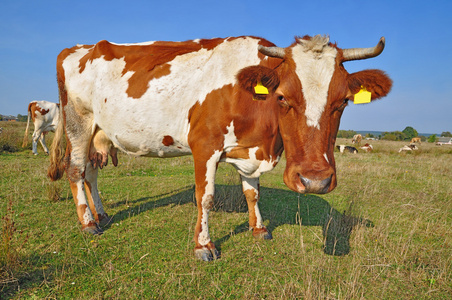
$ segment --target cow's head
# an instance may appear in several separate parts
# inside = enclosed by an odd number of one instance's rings
[[[343,62],[369,58],[377,56],[382,52],[385,44],[384,37],[380,40],[377,46],[370,48],[342,49],[333,44],[329,43],[329,38],[318,35],[314,37],[297,38],[296,42],[288,48],[270,47],[259,46],[259,50],[261,54],[278,59],[263,60],[263,64],[268,63],[267,66],[256,66],[245,69],[237,76],[243,88],[250,90],[250,85],[258,82],[268,86],[269,93],[265,97],[265,101],[275,102],[279,111],[279,131],[281,135],[286,153],[287,164],[284,176],[284,181],[289,188],[300,193],[326,193],[332,191],[336,186],[336,174],[334,154],[334,146],[341,116],[349,100],[354,101],[354,96],[363,88],[370,92],[372,100],[386,96],[391,89],[392,81],[385,73],[379,70],[366,70],[351,74],[344,69]],[[245,85],[242,79],[247,77],[248,81]]]

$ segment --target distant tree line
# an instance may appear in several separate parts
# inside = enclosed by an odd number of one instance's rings
[[[346,138],[350,139],[354,137],[354,135],[358,134],[356,131],[352,130],[339,130],[337,136],[337,138]],[[364,136],[362,137],[367,138],[380,138],[370,133],[368,133]]]
[[[28,116],[29,115],[23,115],[19,114],[17,115],[18,121],[23,122],[27,122]]]
[[[353,138],[353,136],[357,134],[357,132],[352,130],[339,130],[337,136],[337,138]]]
[[[418,137],[418,133],[413,127],[409,126],[402,131],[384,132],[382,135],[382,140],[399,141],[410,141],[413,137]],[[424,136],[424,140],[425,142],[425,138]],[[422,136],[421,139],[422,141]]]
[[[436,135],[431,135],[430,137],[420,136],[417,131],[412,126],[408,126],[402,131],[384,132],[377,137],[369,133],[365,135],[365,138],[378,138],[382,140],[399,141],[411,141],[412,138],[416,137],[420,137],[422,141],[427,141],[433,143],[437,141]],[[339,130],[337,136],[339,138],[349,138],[347,139],[354,138],[352,137],[358,133],[353,130]],[[452,137],[452,133],[448,131],[441,133],[441,137]]]
[[[24,115],[18,114],[17,117],[17,121],[22,122],[27,122],[28,115]],[[4,121],[12,119],[10,118],[15,116],[11,116],[1,115],[0,113],[0,121]]]

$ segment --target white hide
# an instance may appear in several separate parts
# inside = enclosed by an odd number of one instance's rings
[[[327,103],[327,99],[329,86],[335,67],[335,60],[337,53],[336,49],[327,45],[329,39],[318,36],[314,36],[311,41],[299,40],[299,43],[292,49],[292,54],[296,64],[296,72],[301,82],[303,95],[306,102],[306,107],[305,114],[307,118],[307,125],[315,128],[320,129],[320,119]]]
[[[232,120],[229,127],[228,125],[226,128],[228,130],[227,134],[225,134],[223,151],[224,150],[226,152],[230,152],[234,147],[238,146],[237,139],[234,130],[234,125]]]

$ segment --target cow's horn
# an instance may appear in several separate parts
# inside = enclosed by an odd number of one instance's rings
[[[267,47],[260,45],[259,44],[258,51],[267,56],[279,58],[284,59],[285,55],[285,50],[284,48],[276,47]]]
[[[364,59],[375,57],[382,53],[383,50],[385,46],[385,38],[381,37],[378,44],[374,47],[366,48],[359,48],[343,49],[343,57],[344,57],[343,61],[359,60]]]

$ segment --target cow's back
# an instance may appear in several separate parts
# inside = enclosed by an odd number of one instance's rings
[[[42,127],[42,129],[47,131],[50,130],[54,130],[58,124],[59,118],[59,107],[57,103],[49,102],[44,100],[36,101],[30,101],[29,105],[28,110],[35,125],[36,126]]]
[[[78,46],[63,51],[58,58],[58,66],[59,80],[64,80],[64,89],[67,94],[68,106],[81,113],[93,113],[93,125],[101,128],[117,147],[128,153],[153,156],[173,156],[190,153],[187,138],[191,126],[188,117],[196,103],[202,104],[209,94],[226,86],[235,84],[238,71],[247,66],[259,64],[257,47],[260,39],[248,37],[243,38],[204,40],[181,42],[151,42],[143,44],[131,44],[123,45],[113,44],[103,41],[91,46]]]

